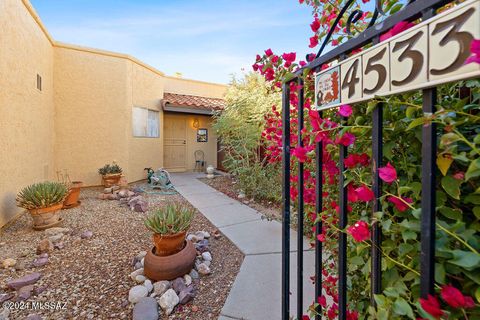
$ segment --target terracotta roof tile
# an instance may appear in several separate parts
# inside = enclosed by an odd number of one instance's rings
[[[225,100],[217,98],[212,98],[190,95],[177,94],[171,93],[164,93],[163,105],[171,104],[172,106],[189,108],[205,110],[222,110],[225,106]]]

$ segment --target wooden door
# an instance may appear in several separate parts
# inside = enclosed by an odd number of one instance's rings
[[[187,127],[185,118],[176,116],[166,115],[164,117],[164,166],[167,170],[178,171],[186,171],[186,131]]]

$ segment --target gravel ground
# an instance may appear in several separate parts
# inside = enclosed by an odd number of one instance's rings
[[[261,201],[254,199],[239,199],[238,196],[240,191],[234,178],[229,175],[222,176],[217,176],[213,179],[203,178],[199,178],[199,180],[234,199],[243,203],[263,214],[266,218],[281,221],[281,209],[280,204],[277,204],[270,201]]]
[[[40,240],[46,237],[43,231],[33,231],[28,213],[23,215],[0,231],[0,262],[9,257],[16,259],[17,263],[24,266],[24,270],[0,269],[0,293],[9,292],[5,287],[7,281],[35,271],[42,273],[42,277],[35,287],[45,286],[46,290],[39,295],[29,299],[30,302],[61,302],[66,303],[64,310],[12,310],[10,319],[24,319],[29,313],[41,314],[44,319],[130,319],[133,306],[128,303],[128,291],[136,283],[128,276],[133,270],[131,264],[132,258],[142,251],[152,247],[151,234],[142,224],[146,214],[133,212],[116,200],[96,200],[99,188],[82,189],[80,207],[63,211],[64,222],[62,226],[72,230],[64,241],[65,248],[53,251],[46,266],[36,268],[30,265],[36,256],[36,247]],[[228,239],[223,236],[217,240],[211,238],[210,247],[213,258],[211,268],[212,274],[206,277],[202,277],[196,285],[197,297],[185,306],[177,307],[176,312],[168,317],[162,315],[161,319],[217,319],[243,260],[243,255]],[[158,207],[167,200],[172,201],[187,202],[181,195],[148,195],[149,208]],[[204,216],[197,212],[190,231],[207,231],[211,233],[216,229]],[[80,234],[87,230],[93,231],[92,239],[80,239]]]

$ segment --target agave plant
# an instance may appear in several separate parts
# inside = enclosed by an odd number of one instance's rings
[[[182,231],[186,231],[190,226],[195,212],[193,208],[178,204],[169,203],[165,206],[156,210],[152,215],[145,220],[146,227],[155,233],[160,234],[174,234]]]
[[[43,182],[41,183],[37,183],[26,187],[19,192],[16,198],[17,206],[29,210],[50,207],[50,206],[63,202],[66,196],[67,196],[68,190],[65,184],[58,182]]]

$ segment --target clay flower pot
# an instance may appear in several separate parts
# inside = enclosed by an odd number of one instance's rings
[[[196,251],[193,244],[188,240],[183,243],[182,248],[178,253],[167,256],[160,256],[156,255],[155,246],[151,251],[150,249],[144,259],[144,273],[146,277],[153,281],[168,280],[172,280],[190,272],[194,265],[196,255]]]
[[[77,206],[79,203],[78,199],[79,199],[80,194],[80,190],[83,184],[84,183],[79,181],[76,181],[72,182],[72,185],[67,196],[65,200],[64,199],[63,208],[66,209],[71,208]]]
[[[159,256],[168,256],[176,253],[182,250],[186,236],[186,231],[182,231],[175,234],[170,235],[166,235],[155,233],[153,235],[153,240],[155,247],[155,254]]]
[[[29,210],[29,212],[33,220],[33,228],[36,230],[44,230],[56,226],[61,223],[62,220],[60,216],[60,211],[63,207],[63,203],[59,203],[52,206],[44,208],[37,209],[33,209]]]
[[[122,175],[121,173],[117,173],[115,174],[107,174],[102,176],[102,181],[104,186],[107,187],[111,187],[115,185],[118,185]]]

